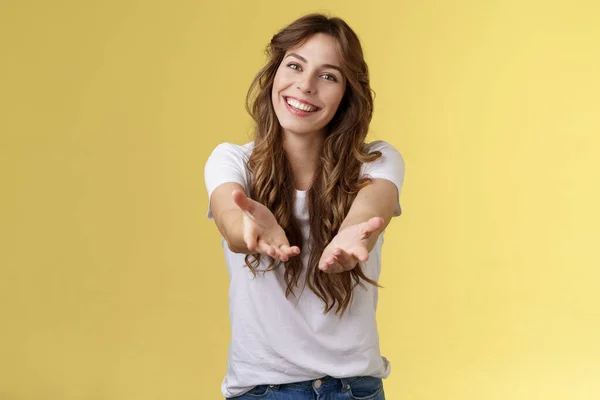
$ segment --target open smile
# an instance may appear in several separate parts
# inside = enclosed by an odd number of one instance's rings
[[[282,96],[286,107],[292,114],[303,117],[311,115],[322,109],[310,103],[304,102],[292,97]]]

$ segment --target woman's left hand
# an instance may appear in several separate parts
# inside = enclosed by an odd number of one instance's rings
[[[369,251],[367,247],[368,238],[382,227],[384,223],[383,218],[378,217],[374,217],[365,222],[349,226],[341,229],[324,250],[319,262],[319,269],[327,273],[339,273],[353,269],[358,263],[358,261],[367,261],[369,257]]]

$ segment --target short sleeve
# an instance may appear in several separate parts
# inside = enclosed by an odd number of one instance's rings
[[[225,183],[231,182],[240,184],[248,191],[246,168],[247,157],[242,146],[238,146],[230,143],[222,143],[215,148],[206,162],[204,170],[205,185],[208,193],[209,201],[207,216],[209,219],[213,219],[210,202],[210,198],[213,191],[219,186]]]
[[[361,170],[361,176],[363,177],[387,179],[396,185],[398,192],[398,196],[396,208],[394,216],[399,216],[403,212],[400,203],[400,196],[405,173],[405,164],[403,158],[397,149],[390,144],[384,141],[376,141],[369,144],[369,148],[370,152],[375,151],[380,151],[383,156],[372,162],[363,164]]]

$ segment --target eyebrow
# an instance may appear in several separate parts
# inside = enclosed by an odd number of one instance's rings
[[[303,57],[295,53],[289,53],[285,58],[292,56],[300,60],[305,63],[308,63],[307,60]],[[340,67],[330,64],[323,64],[322,67],[334,69],[338,71],[343,75],[343,73]]]

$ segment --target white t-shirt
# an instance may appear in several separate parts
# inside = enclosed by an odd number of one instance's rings
[[[239,396],[259,384],[282,384],[316,379],[327,375],[338,378],[368,375],[385,379],[390,373],[390,364],[380,353],[376,321],[377,287],[366,283],[366,289],[356,286],[351,304],[341,318],[333,312],[323,314],[323,302],[306,286],[300,296],[285,297],[284,267],[254,277],[244,261],[245,255],[231,252],[223,238],[222,243],[230,280],[229,305],[232,334],[227,362],[227,372],[222,384],[222,392],[225,397]],[[253,142],[243,145],[224,143],[216,147],[205,164],[205,181],[209,197],[215,188],[226,182],[237,182],[248,191],[250,183],[246,163],[252,152]],[[404,176],[404,161],[399,152],[387,142],[378,141],[370,144],[370,150],[380,150],[383,156],[371,163],[363,164],[360,174],[375,178],[384,178],[394,183],[398,189],[398,200],[394,216],[401,215],[399,198]],[[383,232],[379,237],[366,262],[364,272],[370,279],[379,280]],[[308,243],[309,222],[305,199],[307,192],[296,190],[295,216],[300,223],[305,242]],[[301,256],[306,269],[309,254],[302,249]],[[264,256],[259,269],[265,268],[268,260]],[[304,273],[300,277],[299,288],[304,287]],[[213,219],[209,204],[208,218]]]

